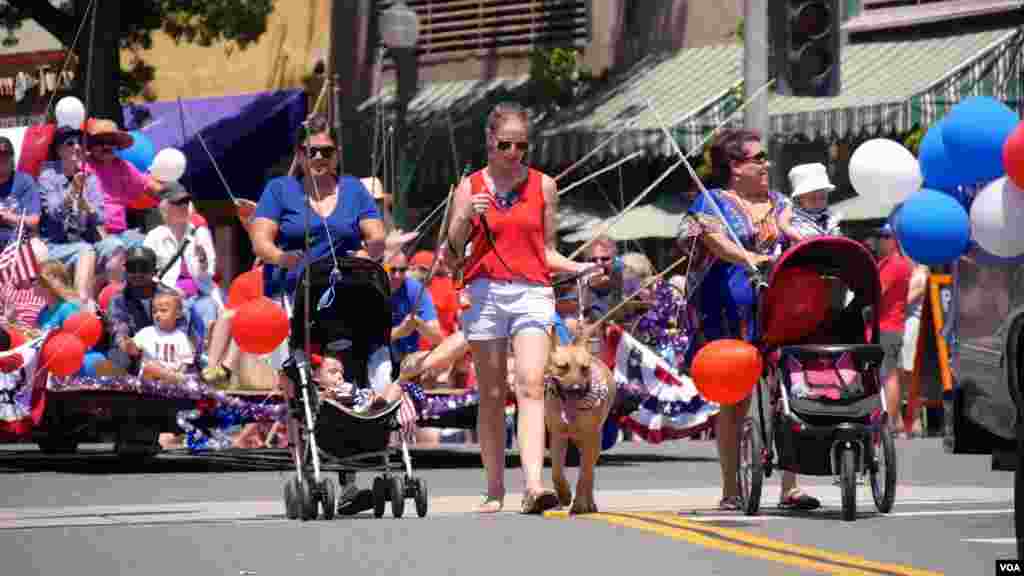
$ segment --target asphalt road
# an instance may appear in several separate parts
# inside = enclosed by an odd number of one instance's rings
[[[281,493],[289,462],[279,452],[243,459],[240,454],[218,453],[200,457],[168,452],[141,468],[127,468],[98,446],[74,457],[45,458],[28,446],[3,447],[0,457],[0,555],[3,574],[96,574],[241,575],[370,571],[383,573],[452,574],[485,572],[489,575],[536,573],[612,574],[633,571],[684,571],[689,574],[993,574],[996,559],[1014,558],[1011,473],[991,471],[989,457],[945,455],[937,439],[897,441],[900,475],[896,505],[891,515],[876,515],[868,488],[862,485],[857,522],[839,521],[839,488],[828,478],[804,478],[805,488],[825,502],[821,510],[803,514],[783,513],[773,508],[778,496],[778,475],[767,481],[761,516],[751,517],[717,512],[718,466],[712,442],[684,441],[655,446],[623,442],[604,455],[598,473],[598,501],[603,514],[573,519],[558,512],[539,519],[508,512],[489,518],[470,513],[484,484],[477,451],[470,449],[415,451],[416,474],[426,479],[432,495],[428,518],[375,519],[369,514],[332,521],[301,522],[284,520]],[[520,487],[519,471],[508,472],[509,490]],[[505,508],[516,509],[519,495],[508,495]],[[363,474],[359,483],[367,485],[371,475]]]

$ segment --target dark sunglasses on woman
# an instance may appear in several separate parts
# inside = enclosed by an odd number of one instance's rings
[[[310,146],[305,148],[307,157],[314,159],[318,157],[326,159],[331,157],[335,153],[335,148],[332,146]]]
[[[497,146],[498,150],[504,151],[508,151],[514,147],[521,152],[526,152],[531,145],[527,142],[498,141]]]

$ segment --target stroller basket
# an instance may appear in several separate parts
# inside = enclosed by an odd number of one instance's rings
[[[331,400],[321,400],[316,429],[316,439],[320,448],[335,458],[343,459],[353,456],[381,452],[388,449],[391,433],[399,428],[397,415],[401,404],[397,402],[382,412],[376,412],[368,416],[358,414]]]

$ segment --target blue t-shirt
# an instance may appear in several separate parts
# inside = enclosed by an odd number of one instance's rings
[[[375,201],[359,179],[349,176],[343,176],[339,179],[337,204],[334,210],[325,220],[314,211],[308,209],[301,181],[293,177],[284,176],[273,179],[267,183],[254,214],[254,218],[264,218],[274,221],[279,227],[275,244],[284,251],[305,251],[306,214],[309,214],[310,250],[302,264],[315,261],[331,252],[326,227],[330,232],[330,238],[339,257],[361,248],[362,237],[359,225],[362,220],[381,218]],[[282,274],[276,266],[266,265],[264,269],[265,283],[268,293],[280,293]],[[287,273],[287,292],[292,293],[297,285],[303,265]]]
[[[391,295],[392,327],[397,327],[407,315],[409,315],[423,287],[421,283],[411,278],[406,278],[403,284]],[[419,334],[415,332],[410,335],[393,342],[392,346],[398,353],[402,355],[417,351],[419,347]],[[429,291],[427,291],[420,301],[416,315],[422,320],[427,321],[437,320],[437,314]]]
[[[40,191],[34,178],[30,175],[16,170],[6,183],[0,184],[0,208],[9,210],[20,216],[23,212],[28,217],[40,215]],[[12,225],[5,222],[0,225],[0,247],[8,243],[14,235],[17,224]]]
[[[555,312],[553,319],[555,332],[558,337],[561,344],[565,346],[572,344],[573,340],[572,334],[559,313]]]
[[[60,329],[65,321],[80,310],[80,304],[69,301],[62,301],[53,306],[46,306],[40,312],[37,318],[37,322],[41,330],[56,329]]]

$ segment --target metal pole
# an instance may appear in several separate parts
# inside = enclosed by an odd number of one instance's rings
[[[768,2],[761,0],[747,0],[745,5],[744,20],[744,99],[748,104],[744,113],[744,121],[746,128],[759,131],[763,144],[770,147],[769,120],[767,107],[768,101],[767,91],[758,92],[758,88],[764,85],[768,79],[769,56],[768,37]]]

